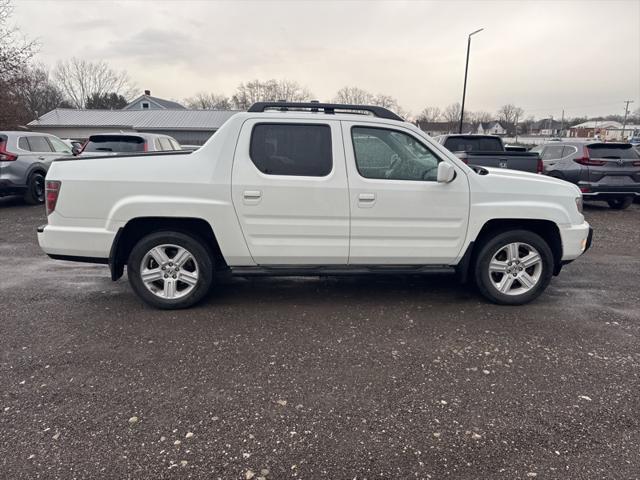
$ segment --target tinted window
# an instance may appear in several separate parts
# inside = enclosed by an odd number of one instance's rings
[[[548,146],[544,147],[543,153],[541,157],[544,161],[545,160],[561,159],[564,146],[561,145],[554,145],[552,146]]]
[[[90,137],[88,142],[82,152],[144,152],[144,140],[140,137],[134,136],[112,135],[102,135],[100,136],[94,136]]]
[[[26,151],[30,151],[31,150],[27,137],[20,137],[18,143],[19,148]]]
[[[250,147],[250,157],[257,168],[263,173],[274,175],[325,176],[331,172],[332,166],[331,133],[330,127],[326,125],[278,124],[256,124],[253,129]]]
[[[433,181],[437,179],[437,167],[440,160],[419,141],[410,135],[398,131],[379,128],[355,127],[351,130],[357,169],[363,177],[375,179]]]
[[[55,152],[64,153],[68,153],[70,155],[71,151],[70,147],[60,140],[56,138],[50,137],[49,136],[49,140],[52,145]]]
[[[615,145],[609,144],[598,144],[594,145],[589,145],[588,148],[591,158],[616,159],[634,159],[638,158],[638,153],[634,150],[630,144]]]
[[[452,152],[458,152],[462,151],[467,152],[477,152],[490,151],[494,152],[503,150],[502,144],[499,138],[485,137],[448,137],[445,141],[444,146]]]
[[[47,141],[45,137],[41,136],[30,136],[28,140],[30,146],[30,150],[34,152],[51,152],[52,150],[50,145]]]

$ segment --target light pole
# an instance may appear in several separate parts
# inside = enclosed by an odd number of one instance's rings
[[[474,35],[484,30],[484,27],[469,34],[468,38],[468,42],[466,58],[465,74],[464,81],[462,102],[461,109],[459,128],[459,133],[462,133],[464,113],[465,100],[466,94],[466,89],[468,69],[469,57],[471,38]]]

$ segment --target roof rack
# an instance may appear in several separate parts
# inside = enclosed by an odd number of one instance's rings
[[[277,110],[281,111],[296,110],[308,110],[312,112],[317,112],[322,109],[325,114],[335,114],[336,110],[345,111],[349,111],[354,113],[363,112],[368,112],[377,117],[382,118],[400,121],[404,121],[404,119],[386,108],[377,106],[364,105],[342,104],[311,102],[255,102],[248,110],[248,112],[264,112],[267,110]]]

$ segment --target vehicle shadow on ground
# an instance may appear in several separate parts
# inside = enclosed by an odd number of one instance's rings
[[[0,197],[0,208],[13,207],[20,207],[29,208],[34,207],[34,205],[30,205],[25,202],[21,196],[7,196],[5,197]]]

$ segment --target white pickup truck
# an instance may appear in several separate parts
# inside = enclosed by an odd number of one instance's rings
[[[144,301],[158,308],[185,308],[201,300],[211,288],[216,272],[237,275],[278,275],[413,274],[448,271],[457,272],[463,281],[471,276],[484,296],[499,304],[523,304],[537,297],[563,265],[579,257],[591,244],[592,230],[581,213],[582,198],[577,186],[553,178],[502,169],[471,168],[416,127],[384,108],[359,105],[276,103],[255,103],[247,112],[235,114],[197,152],[66,158],[54,161],[45,177],[48,224],[38,228],[38,241],[51,258],[109,264],[113,281],[122,277],[125,265],[132,288]]]

